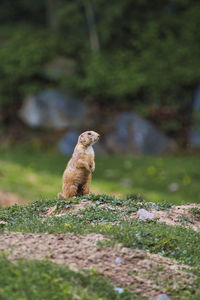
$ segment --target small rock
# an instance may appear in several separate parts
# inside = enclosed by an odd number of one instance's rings
[[[7,223],[8,225],[8,222],[1,220],[0,219],[0,224],[6,225]]]
[[[168,187],[169,191],[172,192],[176,192],[179,188],[179,187],[178,183],[171,183]]]
[[[124,291],[124,289],[122,288],[115,287],[114,290],[118,292],[120,294],[122,294]],[[163,298],[163,300],[164,300],[164,299]]]
[[[82,199],[81,202],[88,202],[88,199]]]
[[[116,209],[116,208],[112,206],[108,206],[108,209],[112,211],[115,211]]]
[[[137,213],[139,220],[145,221],[146,220],[150,220],[154,219],[154,214],[150,212],[146,211],[148,210],[143,209],[139,209]]]
[[[170,300],[170,298],[165,294],[161,294],[157,296],[156,300]]]
[[[122,263],[122,259],[120,257],[116,257],[115,260],[116,263],[121,264]]]

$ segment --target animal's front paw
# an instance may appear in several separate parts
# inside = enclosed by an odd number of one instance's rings
[[[94,172],[95,170],[95,166],[91,166],[91,172]]]

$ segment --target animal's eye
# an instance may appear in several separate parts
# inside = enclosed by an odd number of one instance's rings
[[[91,135],[90,131],[88,134],[89,135]]]

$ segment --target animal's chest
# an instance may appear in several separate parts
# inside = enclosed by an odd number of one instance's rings
[[[94,151],[92,146],[90,146],[85,150],[86,156],[89,158],[87,159],[91,161],[92,160],[94,160]]]

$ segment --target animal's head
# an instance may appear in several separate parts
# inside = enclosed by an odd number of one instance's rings
[[[89,146],[95,144],[99,139],[100,135],[97,133],[93,131],[85,131],[87,132],[83,132],[79,137],[79,140],[78,141],[85,146]]]

